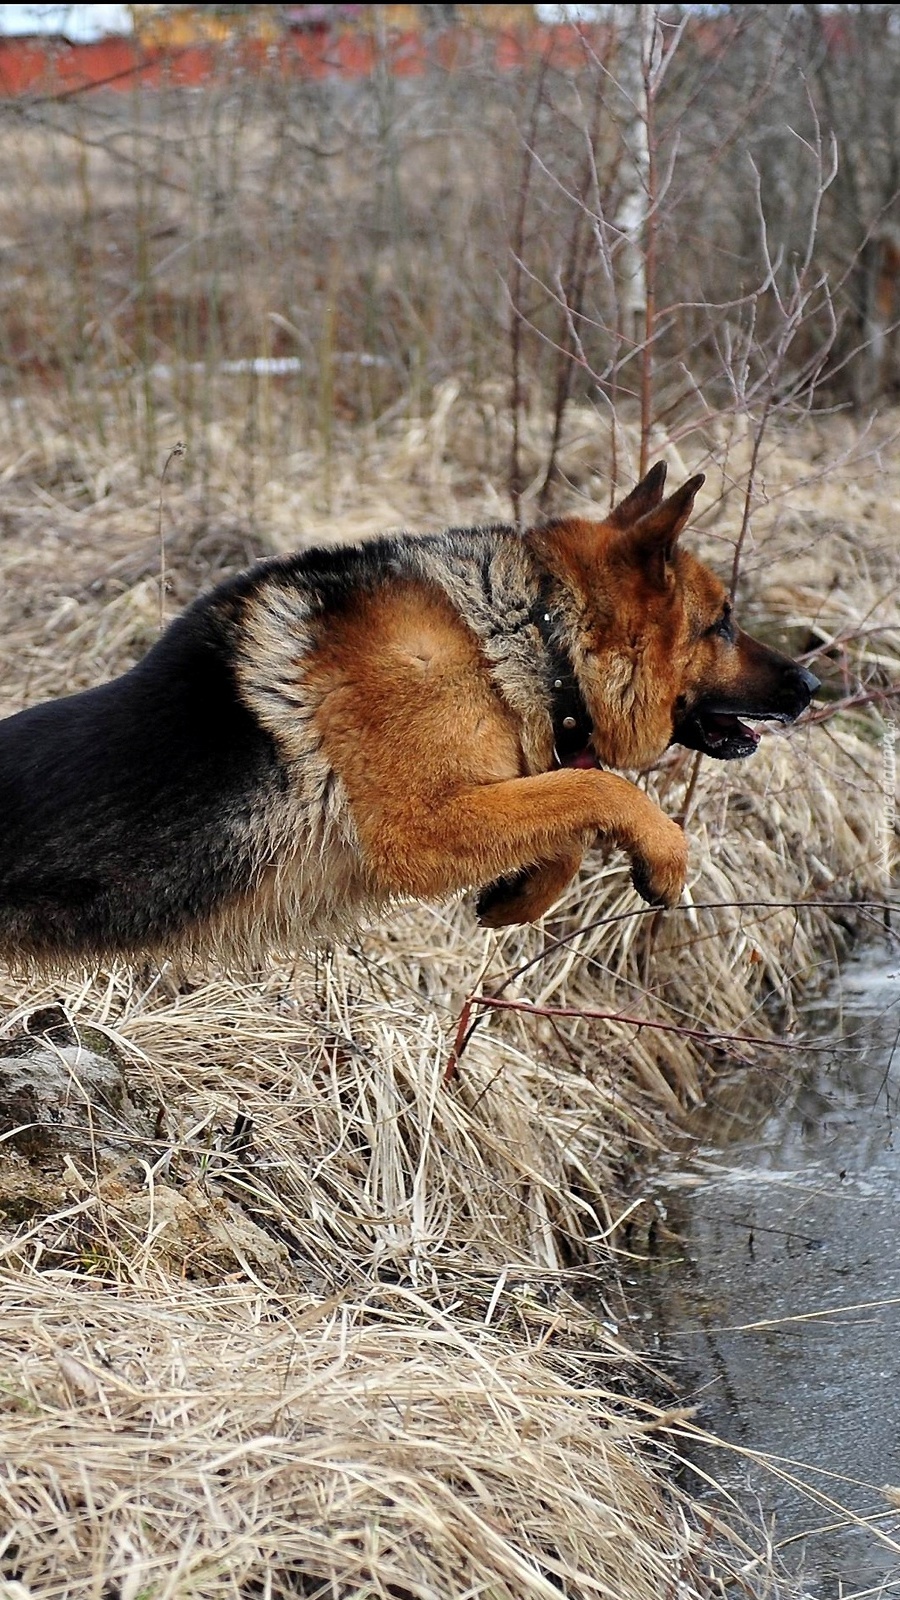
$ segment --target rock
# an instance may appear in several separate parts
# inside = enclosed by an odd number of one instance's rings
[[[134,1134],[146,1138],[153,1128],[131,1103],[120,1062],[77,1043],[55,1044],[24,1034],[0,1045],[0,1137],[5,1145],[31,1160],[63,1151],[96,1167],[98,1155],[119,1157],[130,1148]]]
[[[264,1278],[267,1287],[287,1277],[291,1266],[287,1247],[272,1238],[233,1203],[194,1183],[179,1191],[166,1184],[155,1184],[152,1194],[145,1190],[114,1206],[117,1222],[125,1235],[148,1240],[151,1256],[168,1270],[187,1277],[218,1281],[239,1271]]]
[[[61,1007],[51,1005],[29,1015],[23,1030],[0,1043],[0,1221],[31,1232],[54,1212],[62,1213],[60,1226],[40,1235],[44,1264],[76,1261],[114,1273],[126,1261],[145,1271],[151,1263],[177,1275],[215,1281],[241,1273],[269,1287],[290,1277],[289,1251],[208,1182],[191,1182],[180,1188],[147,1173],[162,1152],[154,1116],[130,1098],[121,1057],[102,1030],[73,1024]],[[239,1117],[232,1140],[231,1155],[247,1151],[250,1125]],[[65,1219],[74,1203],[88,1198],[73,1235]]]

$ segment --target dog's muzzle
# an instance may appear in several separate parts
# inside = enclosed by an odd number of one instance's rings
[[[789,669],[782,674],[777,691],[766,697],[767,704],[741,697],[728,698],[712,697],[699,701],[676,725],[671,741],[721,760],[741,759],[754,753],[760,741],[760,733],[741,719],[757,723],[774,722],[790,725],[807,708],[812,697],[820,687],[820,681],[804,667],[789,662]]]

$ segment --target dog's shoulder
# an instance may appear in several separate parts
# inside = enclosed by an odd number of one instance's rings
[[[247,668],[254,659],[264,671],[279,678],[283,667],[310,652],[330,621],[359,606],[378,591],[412,584],[443,591],[454,610],[488,650],[496,651],[499,637],[526,624],[535,593],[534,559],[514,529],[502,523],[468,527],[450,527],[437,533],[395,533],[356,544],[312,547],[291,555],[271,558],[222,584],[185,613],[183,622],[197,636],[212,627],[240,653]]]
[[[545,673],[541,643],[534,627],[534,610],[542,575],[530,543],[509,524],[490,524],[449,527],[439,532],[390,534],[355,544],[310,547],[292,554],[272,557],[225,581],[193,604],[161,640],[146,667],[170,674],[179,658],[191,657],[191,674],[208,657],[233,680],[238,697],[285,752],[308,760],[313,747],[310,722],[315,708],[307,674],[320,650],[348,619],[364,617],[373,598],[419,589],[424,595],[439,593],[448,610],[476,641],[502,699],[529,725],[525,741],[535,763],[544,762],[547,724]]]

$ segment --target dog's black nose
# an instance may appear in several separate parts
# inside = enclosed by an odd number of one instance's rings
[[[821,686],[820,681],[813,674],[803,667],[798,667],[799,676],[810,697],[812,697]]]

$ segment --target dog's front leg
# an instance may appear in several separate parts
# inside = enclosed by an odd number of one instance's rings
[[[523,868],[520,872],[496,880],[479,891],[476,903],[478,920],[481,925],[493,929],[535,922],[541,918],[556,902],[581,865],[583,850],[579,847],[554,860],[542,862],[533,868]]]
[[[481,885],[575,855],[587,835],[598,833],[623,848],[632,858],[632,878],[638,890],[650,903],[671,906],[679,899],[685,876],[688,846],[682,830],[643,792],[617,774],[589,769],[564,769],[533,776],[463,787],[453,793],[402,793],[356,815],[360,839],[372,875],[383,892],[429,898]]]

